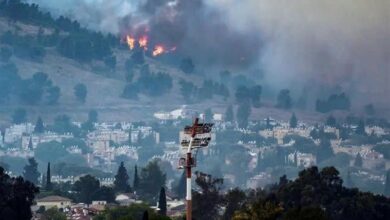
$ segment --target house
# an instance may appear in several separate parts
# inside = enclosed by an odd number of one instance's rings
[[[38,207],[43,206],[47,209],[54,207],[60,208],[64,208],[69,206],[73,203],[72,202],[69,198],[62,197],[53,195],[55,196],[49,196],[39,199],[36,200],[37,204]]]
[[[118,194],[114,200],[122,206],[128,206],[132,204],[137,202],[137,195],[133,193],[121,193],[123,194]]]

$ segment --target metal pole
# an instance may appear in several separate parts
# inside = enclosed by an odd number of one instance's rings
[[[191,151],[190,151],[186,153],[188,154],[187,155],[186,162],[187,160],[186,169],[186,178],[187,176],[186,183],[186,204],[187,208],[186,213],[186,219],[188,220],[192,220],[192,198],[191,177],[192,173],[191,168],[191,162],[192,158]],[[190,143],[190,146],[189,147],[192,145]],[[193,141],[189,142],[191,143]]]
[[[196,130],[198,123],[199,118],[196,118],[193,125],[192,130],[192,132],[190,142],[187,150],[186,165],[186,207],[186,219],[188,220],[192,220],[192,192],[191,183],[192,173],[191,169],[192,165],[192,155],[191,153],[193,141],[196,135]]]

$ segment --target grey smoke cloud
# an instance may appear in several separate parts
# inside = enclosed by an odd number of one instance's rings
[[[306,81],[313,85],[319,84],[338,85],[345,91],[356,91],[368,98],[378,98],[382,100],[390,92],[388,85],[390,81],[390,0],[377,0],[373,1],[363,0],[267,0],[211,0],[210,5],[224,11],[230,25],[243,32],[255,29],[261,32],[264,42],[260,61],[267,74],[267,79],[274,85],[294,88],[294,84],[298,81]]]
[[[181,54],[191,54],[197,62],[205,65],[214,63],[224,67],[260,65],[265,72],[268,83],[279,88],[290,88],[297,91],[305,86],[319,88],[324,85],[330,88],[337,86],[344,91],[357,94],[356,96],[383,101],[389,92],[390,70],[390,1],[386,0],[261,0],[99,0],[71,0],[63,1],[41,0],[31,0],[54,12],[68,14],[90,28],[121,34],[148,30],[151,39],[177,46]]]
[[[38,0],[30,0],[48,9],[56,14],[65,14],[79,21],[83,25],[91,28],[123,35],[128,34],[139,35],[147,33],[151,41],[155,43],[162,43],[170,47],[176,47],[179,54],[183,56],[190,56],[198,63],[206,66],[221,65],[227,68],[229,67],[246,66],[255,62],[259,54],[260,37],[255,33],[248,35],[236,30],[231,29],[228,23],[224,20],[223,12],[210,7],[205,0],[112,0],[72,0],[64,1]]]

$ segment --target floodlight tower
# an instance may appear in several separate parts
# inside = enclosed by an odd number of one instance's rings
[[[196,162],[192,155],[192,149],[196,148],[207,147],[209,142],[211,138],[210,134],[212,125],[214,124],[208,123],[199,124],[199,119],[196,117],[192,126],[186,126],[184,130],[184,134],[189,136],[189,141],[186,139],[181,140],[181,144],[183,147],[187,147],[186,156],[185,158],[180,158],[179,163],[179,169],[186,169],[186,220],[192,220],[192,188],[191,184],[192,176],[192,167],[196,167]],[[198,135],[204,135],[202,136],[196,136]]]

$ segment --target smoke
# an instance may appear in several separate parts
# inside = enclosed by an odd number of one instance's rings
[[[256,29],[261,32],[264,42],[260,59],[263,68],[267,74],[267,79],[273,85],[295,89],[305,83],[307,87],[317,87],[317,85],[326,85],[330,88],[337,86],[351,95],[372,99],[362,101],[369,102],[373,99],[385,101],[389,92],[390,70],[390,1],[386,0],[369,1],[365,0],[339,0],[335,1],[321,0],[244,0],[240,1],[228,0],[221,1],[213,0],[211,4],[214,7],[226,12],[225,16],[231,26],[243,32]]]
[[[196,63],[206,65],[214,65],[230,68],[237,67],[260,66],[264,72],[268,83],[278,88],[289,88],[297,92],[304,87],[306,92],[312,90],[320,93],[319,88],[327,88],[328,91],[336,88],[362,98],[385,100],[389,92],[390,72],[390,0],[333,0],[164,0],[70,0],[64,1],[30,0],[58,14],[66,14],[78,20],[84,25],[91,28],[118,34],[136,33],[140,34],[147,33],[152,41],[157,40],[171,46],[176,46],[180,55],[193,57]]]
[[[142,35],[147,34],[151,43],[162,43],[168,47],[177,47],[176,53],[184,57],[192,57],[195,63],[205,66],[224,66],[225,68],[238,66],[242,67],[247,66],[257,61],[259,54],[260,38],[255,32],[250,35],[231,29],[229,25],[225,20],[222,12],[207,5],[205,0],[107,0],[76,0],[64,1],[36,0],[29,0],[51,11],[55,14],[65,14],[73,18],[78,20],[81,24],[90,28],[122,35],[130,34],[135,35]]]

